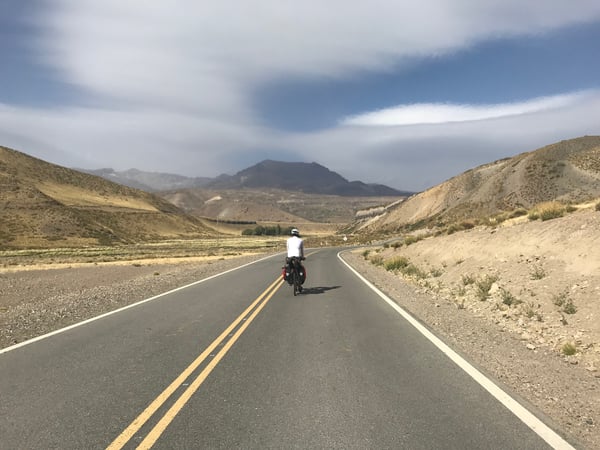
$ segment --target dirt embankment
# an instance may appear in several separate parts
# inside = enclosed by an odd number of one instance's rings
[[[530,221],[525,217],[496,228],[479,228],[421,240],[408,246],[382,245],[355,252],[347,258],[396,301],[421,319],[482,368],[550,417],[560,428],[571,434],[587,448],[600,448],[600,212],[590,208],[548,221]]]

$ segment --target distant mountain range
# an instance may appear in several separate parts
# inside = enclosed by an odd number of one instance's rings
[[[367,184],[360,181],[349,181],[338,174],[317,163],[294,163],[266,160],[232,175],[221,175],[215,178],[192,178],[174,174],[145,172],[134,169],[123,171],[116,171],[112,169],[85,170],[85,172],[128,186],[152,192],[163,191],[169,191],[192,188],[221,189],[231,190],[240,189],[278,189],[312,194],[350,196],[407,196],[413,193],[400,191],[381,184]]]

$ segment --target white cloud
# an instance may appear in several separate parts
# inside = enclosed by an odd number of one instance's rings
[[[600,128],[597,117],[600,110],[600,90],[590,90],[565,96],[572,100],[551,108],[541,109],[522,115],[511,115],[474,121],[388,126],[357,126],[343,125],[317,133],[288,136],[285,145],[292,148],[307,149],[322,163],[337,170],[349,179],[386,183],[399,188],[421,190],[443,181],[475,166],[535,149],[564,139],[600,134]],[[371,173],[377,174],[377,178],[367,178]]]
[[[561,0],[491,0],[474,3],[470,0],[424,0],[418,3],[392,0],[374,0],[361,2],[306,0],[249,0],[241,3],[236,0],[163,2],[139,0],[61,0],[51,2],[46,14],[39,18],[45,32],[39,42],[46,62],[60,71],[69,82],[116,100],[188,109],[213,114],[251,114],[247,105],[249,92],[259,84],[281,76],[313,76],[346,77],[357,71],[380,70],[396,65],[407,58],[441,54],[460,49],[489,38],[538,33],[556,27],[597,19],[600,15],[600,4],[594,0],[579,0],[577,8]]]
[[[522,102],[488,105],[447,104],[431,103],[403,105],[380,110],[346,118],[341,121],[341,125],[372,126],[383,126],[429,124],[436,124],[458,122],[475,121],[528,114],[565,107],[574,104],[584,97],[585,93],[573,93],[532,99]]]
[[[421,188],[427,166],[415,167],[413,147],[444,160],[441,143],[450,142],[463,159],[427,176],[432,180],[447,176],[448,169],[492,156],[533,149],[556,138],[571,137],[587,132],[596,133],[589,108],[600,106],[597,91],[486,108],[453,107],[452,112],[438,106],[424,110],[424,118],[438,113],[437,123],[452,113],[479,121],[453,124],[370,127],[340,126],[320,133],[292,134],[267,129],[258,122],[253,106],[254,92],[273,80],[287,77],[340,78],[359,76],[361,72],[400,68],[419,59],[458,51],[488,39],[534,34],[600,18],[600,1],[579,0],[576,7],[562,0],[491,0],[476,2],[469,0],[423,0],[419,2],[374,0],[361,2],[308,0],[186,1],[127,0],[51,0],[35,20],[42,33],[35,42],[41,61],[52,67],[66,85],[76,85],[86,96],[77,107],[31,108],[0,104],[0,142],[66,166],[137,168],[210,176],[247,167],[249,152],[321,162],[351,179],[386,182],[402,188]],[[513,112],[529,112],[517,121]]]

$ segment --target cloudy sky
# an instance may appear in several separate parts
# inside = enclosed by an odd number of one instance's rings
[[[0,11],[0,144],[67,167],[137,169],[200,176],[229,175],[267,158],[284,161],[317,162],[349,179],[381,183],[407,190],[423,190],[475,166],[576,136],[600,134],[600,2],[596,0],[379,0],[359,1],[337,0],[172,0],[1,0]]]

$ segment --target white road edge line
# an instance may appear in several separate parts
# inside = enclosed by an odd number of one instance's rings
[[[576,450],[571,445],[528,410],[454,351],[407,312],[382,292],[347,263],[341,256],[342,251],[337,254],[338,259],[345,265],[362,281],[393,308],[398,313],[431,342],[442,352],[486,390],[554,449],[563,450]]]
[[[157,299],[170,294],[210,280],[245,267],[276,256],[277,255],[269,255],[269,256],[259,259],[225,271],[194,282],[168,291],[123,307],[91,318],[54,331],[53,331],[5,348],[0,350],[0,354],[6,353],[50,337],[73,329],[121,312],[140,305]]]

